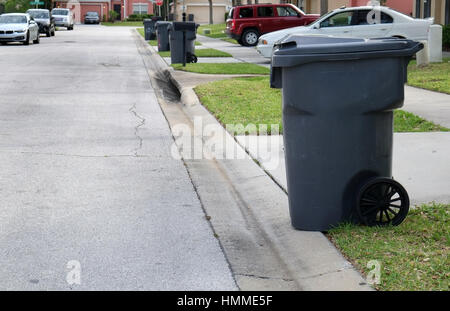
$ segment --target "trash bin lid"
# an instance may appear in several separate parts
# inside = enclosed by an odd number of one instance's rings
[[[279,41],[274,47],[274,52],[272,58],[272,67],[289,67],[312,62],[344,60],[368,58],[390,57],[411,56],[423,48],[423,44],[415,41],[405,39],[393,38],[377,38],[373,39],[355,38],[347,38],[328,36],[294,35],[290,35]]]
[[[193,22],[173,22],[173,30],[176,31],[193,31],[195,32],[197,28],[197,24]]]
[[[172,24],[172,22],[164,21],[157,21],[155,25],[158,26],[160,25],[167,26],[171,24]]]

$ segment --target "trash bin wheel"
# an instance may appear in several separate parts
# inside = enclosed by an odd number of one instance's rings
[[[196,55],[191,53],[187,53],[187,62],[190,63],[197,63],[198,60]]]
[[[403,186],[394,180],[389,178],[380,177],[371,180],[362,187],[359,193],[356,206],[357,212],[362,222],[369,226],[385,226],[390,225],[397,226],[405,219],[409,210],[409,198],[407,193]]]

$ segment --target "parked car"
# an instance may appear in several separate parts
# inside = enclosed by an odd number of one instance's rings
[[[73,30],[74,28],[74,18],[73,14],[70,9],[60,8],[56,8],[51,11],[52,16],[55,18],[55,26],[61,27],[65,27],[68,30]]]
[[[100,18],[98,12],[87,12],[84,17],[84,23],[87,24],[99,24],[100,22]]]
[[[379,6],[362,6],[336,9],[325,15],[310,25],[301,27],[295,27],[274,32],[261,36],[258,43],[257,48],[258,52],[265,57],[271,58],[274,44],[279,40],[290,34],[321,35],[330,35],[344,37],[375,38],[380,37],[392,37],[405,38],[415,40],[427,40],[429,28],[434,22],[434,18],[422,19],[416,19],[394,10],[387,7]]]
[[[236,39],[241,45],[250,46],[255,46],[260,35],[287,28],[304,25],[307,25],[316,20],[321,16],[317,14],[306,14],[294,5],[290,4],[257,4],[253,5],[235,6],[230,10],[226,24],[226,33],[232,38]]]
[[[27,12],[37,23],[39,27],[39,32],[44,34],[48,37],[56,35],[55,34],[55,20],[52,16],[49,10],[45,9],[29,9]]]
[[[28,45],[32,40],[34,44],[39,44],[40,41],[39,36],[39,29],[38,25],[32,18],[29,14],[23,13],[10,13],[0,15],[0,43],[3,45],[9,42],[23,42],[24,45]]]

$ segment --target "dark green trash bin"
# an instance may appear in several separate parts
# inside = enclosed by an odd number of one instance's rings
[[[393,110],[402,107],[404,98],[404,86],[407,76],[407,65],[412,56],[424,46],[420,43],[403,39],[382,38],[369,40],[365,39],[292,35],[282,40],[275,48],[272,59],[271,74],[271,87],[282,88],[282,110],[287,182],[291,220],[293,227],[303,230],[325,231],[343,222],[360,222],[370,225],[398,225],[405,218],[409,208],[408,194],[400,184],[392,179]]]

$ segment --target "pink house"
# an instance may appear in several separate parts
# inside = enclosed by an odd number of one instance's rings
[[[123,20],[132,14],[153,14],[153,3],[148,0],[56,0],[52,6],[56,8],[69,8],[74,12],[76,22],[82,22],[86,12],[93,11],[98,13],[101,18],[108,18],[108,12],[113,10],[119,14],[118,20]]]

